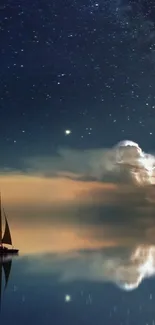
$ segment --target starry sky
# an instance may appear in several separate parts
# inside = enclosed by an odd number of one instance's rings
[[[117,177],[115,144],[125,138],[137,142],[144,152],[152,154],[155,150],[155,134],[154,130],[155,122],[155,49],[154,8],[152,2],[140,1],[94,1],[90,0],[66,1],[10,1],[0,5],[1,25],[1,48],[0,109],[1,117],[0,140],[1,151],[0,160],[0,185],[2,193],[2,199],[7,210],[13,231],[16,245],[24,252],[47,250],[54,251],[97,248],[110,246],[139,245],[143,243],[150,245],[155,244],[154,210],[155,202],[153,189],[151,181],[142,188],[138,186],[122,173],[121,179]],[[137,163],[147,162],[144,156],[135,159]],[[136,177],[144,178],[140,173],[147,172],[144,167]],[[44,237],[44,246],[39,240]],[[27,241],[23,241],[23,232]],[[154,185],[154,174],[151,179]],[[58,232],[62,237],[59,241]],[[48,243],[52,235],[53,240]],[[151,156],[153,162],[155,157]]]
[[[105,1],[80,0],[38,1],[9,1],[1,2],[0,10],[1,24],[0,28],[1,44],[0,59],[1,63],[0,82],[0,105],[1,121],[0,136],[1,156],[0,161],[1,167],[21,167],[21,157],[52,155],[61,147],[86,149],[110,146],[123,139],[129,139],[137,142],[147,150],[154,150],[155,82],[155,51],[154,6],[152,1],[119,0]],[[65,130],[72,130],[66,135]]]
[[[23,322],[23,316],[40,317],[37,321],[51,322],[51,312],[57,324],[67,317],[66,308],[71,304],[70,312],[78,324],[88,319],[90,324],[97,320],[99,325],[103,318],[99,314],[111,319],[107,324],[112,324],[114,318],[120,325],[123,316],[122,324],[154,324],[154,279],[149,290],[145,279],[155,274],[155,197],[154,193],[155,175],[147,176],[147,184],[141,182],[147,161],[144,154],[135,157],[135,147],[131,149],[130,164],[140,162],[140,168],[135,177],[125,177],[132,174],[128,167],[124,168],[120,178],[115,168],[116,144],[122,140],[127,139],[137,142],[144,152],[153,154],[150,158],[153,162],[151,166],[155,166],[155,78],[155,8],[154,1],[140,0],[24,0],[1,0],[0,7],[0,115],[0,189],[2,193],[2,201],[9,221],[14,247],[19,248],[21,256],[26,255],[25,260],[20,259],[16,267],[16,275],[26,275],[26,280],[17,276],[12,285],[23,283],[16,295],[13,288],[9,297],[15,297],[10,304],[15,312],[14,304],[26,299],[27,309],[18,308],[17,313]],[[55,273],[65,280],[73,280],[71,287],[66,283],[57,288]],[[125,293],[119,289],[126,284],[133,285],[133,295],[121,296]],[[71,302],[64,307],[64,319],[60,311],[66,294],[71,295]],[[33,310],[39,298],[38,310],[48,307],[50,312],[40,315]],[[30,254],[45,254],[45,259],[30,261]],[[85,294],[86,283],[80,287],[75,281],[88,281],[89,291]],[[10,325],[10,313],[4,313]],[[74,281],[78,288],[74,295]],[[102,287],[108,282],[111,287]],[[95,291],[89,286],[93,286],[97,284]],[[31,272],[34,278],[27,277]],[[48,296],[45,287],[47,282]],[[136,184],[136,176],[140,177]],[[62,260],[56,258],[57,253]],[[20,268],[20,260],[24,266]],[[25,267],[28,263],[28,273]],[[54,287],[49,289],[52,282]]]

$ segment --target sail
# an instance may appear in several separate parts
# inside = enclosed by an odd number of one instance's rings
[[[12,245],[12,242],[11,235],[7,219],[4,211],[5,219],[5,231],[2,239],[2,243],[10,245]]]
[[[8,260],[8,261],[3,263],[3,267],[5,276],[5,289],[6,289],[8,282],[10,274],[12,264],[12,260]]]

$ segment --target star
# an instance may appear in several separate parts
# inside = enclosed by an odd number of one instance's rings
[[[65,131],[65,135],[70,135],[71,134],[71,130],[70,129],[66,129]]]

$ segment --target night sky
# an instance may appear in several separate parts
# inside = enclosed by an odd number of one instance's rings
[[[2,201],[9,221],[14,247],[19,249],[20,256],[14,264],[13,277],[7,289],[8,296],[4,302],[2,314],[7,325],[12,324],[12,314],[18,320],[14,323],[63,324],[90,324],[126,325],[130,324],[154,325],[155,279],[146,279],[155,275],[155,155],[155,74],[155,5],[153,0],[9,0],[1,0],[0,5],[0,172],[0,190],[2,194]],[[117,146],[118,142],[127,139],[140,144],[122,142]],[[38,261],[33,257],[40,254]]]
[[[12,166],[18,164],[20,158],[35,155],[51,155],[56,152],[59,147],[66,147],[83,149],[90,148],[109,147],[124,139],[129,139],[137,142],[146,150],[154,150],[155,102],[155,43],[154,15],[155,9],[152,1],[118,1],[67,0],[51,1],[8,1],[3,4],[1,1],[0,12],[1,23],[0,28],[1,45],[0,58],[1,65],[0,74],[0,108],[1,120],[0,135],[1,157],[0,162],[1,166]],[[70,134],[66,134],[64,130],[71,130]]]

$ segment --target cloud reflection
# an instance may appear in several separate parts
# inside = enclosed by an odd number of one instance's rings
[[[104,283],[107,282],[114,284],[123,290],[130,291],[136,289],[144,279],[151,277],[155,275],[155,246],[146,246],[139,246],[132,251],[128,249],[122,251],[118,249],[112,250],[81,251],[62,255],[47,255],[35,259],[35,263],[29,263],[28,272],[45,272],[56,274],[61,282],[80,281],[91,281]]]

